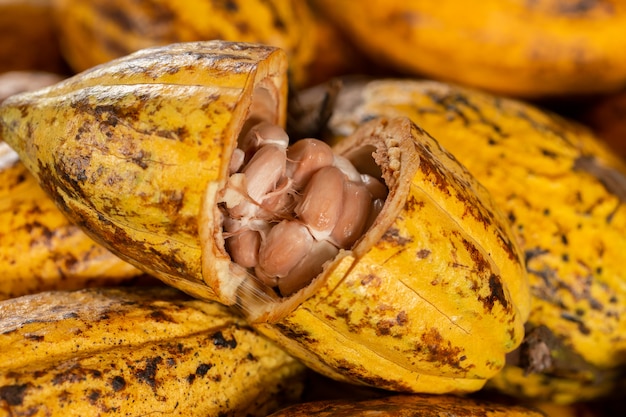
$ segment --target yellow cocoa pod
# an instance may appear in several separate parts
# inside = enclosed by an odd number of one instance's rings
[[[53,14],[52,0],[1,0],[0,5],[0,27],[2,31],[0,38],[0,73],[11,71],[47,71],[55,73],[64,73],[68,70],[60,50]]]
[[[42,190],[37,181],[19,160],[16,154],[4,143],[0,141],[0,237],[0,300],[42,291],[57,289],[78,289],[90,286],[100,286],[120,283],[141,275],[142,271],[125,262],[92,240],[77,226],[72,224],[56,206],[53,200]]]
[[[489,190],[500,209],[504,211],[524,252],[532,293],[532,308],[526,328],[527,338],[520,350],[509,358],[510,368],[498,376],[492,383],[508,392],[549,400],[555,398],[562,402],[578,401],[609,393],[615,381],[615,368],[624,366],[626,343],[626,299],[624,257],[626,250],[626,170],[624,162],[588,129],[579,124],[526,103],[440,82],[404,79],[348,80],[336,95],[336,106],[327,128],[335,138],[348,137],[363,121],[376,117],[408,117],[432,134],[449,151]],[[325,95],[323,86],[301,94],[310,102],[317,92]]]
[[[236,306],[257,329],[314,369],[335,379],[393,390],[415,392],[464,392],[478,390],[504,366],[505,355],[521,343],[530,298],[522,256],[506,221],[485,189],[435,140],[406,119],[378,119],[364,125],[334,150],[321,141],[301,142],[326,151],[329,161],[310,171],[311,179],[304,182],[302,173],[315,158],[296,157],[282,128],[286,118],[286,56],[282,50],[262,45],[211,41],[146,49],[78,75],[51,88],[8,98],[0,107],[1,134],[67,214],[100,243],[139,268],[196,297]],[[354,208],[343,194],[355,189],[354,199],[368,195],[368,204]],[[246,231],[261,240],[236,250],[237,239]],[[270,273],[270,267],[287,268],[287,273]],[[363,219],[359,230],[353,224],[356,218]],[[351,244],[338,243],[338,239],[351,238]]]
[[[4,143],[0,141],[0,225],[2,238],[0,242],[0,300],[52,289],[77,289],[89,286],[97,286],[120,283],[142,273],[94,242],[77,226],[71,224],[39,185],[37,181],[19,160],[19,156]],[[0,75],[0,102],[11,95],[44,87],[62,81],[60,76],[45,72],[13,71]]]
[[[120,0],[52,0],[58,24],[60,41],[64,56],[74,71],[79,72],[144,48],[180,42],[218,40],[264,43],[284,49],[289,57],[292,82],[296,85],[305,84],[308,76],[308,67],[315,58],[316,39],[314,18],[307,2],[296,0],[235,0],[225,1],[197,0],[178,1],[174,0],[131,2]]]
[[[449,395],[415,395],[398,395],[358,401],[336,400],[316,401],[293,405],[272,414],[268,417],[298,417],[313,416],[324,417],[344,417],[348,416],[361,417],[371,416],[390,417],[473,417],[477,416],[494,417],[544,417],[548,416],[535,408],[519,405],[502,404],[492,401],[479,400],[465,397]]]
[[[162,287],[133,287],[44,292],[0,301],[0,416],[106,416],[110,415],[143,416],[153,413],[186,416],[210,416],[239,415],[264,416],[298,399],[303,389],[304,367],[271,342],[260,336],[224,306],[194,299],[172,288]]]
[[[610,0],[590,3],[573,0],[502,1],[490,0],[475,3],[462,0],[448,0],[433,2],[414,0],[369,0],[361,3],[348,0],[313,0],[315,4],[347,32],[360,48],[378,61],[409,74],[454,82],[502,94],[530,98],[616,91],[626,85],[626,49],[623,42],[626,31],[626,4],[619,0]]]

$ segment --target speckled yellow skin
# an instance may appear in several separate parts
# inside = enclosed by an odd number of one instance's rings
[[[0,300],[52,289],[76,289],[92,286],[116,284],[142,273],[133,267],[94,242],[77,226],[72,225],[41,188],[36,180],[19,160],[18,156],[6,143],[0,142],[0,248]],[[49,73],[34,71],[13,71],[0,74],[0,103],[10,95],[45,87],[61,81],[62,77]]]
[[[528,284],[518,250],[503,219],[482,187],[438,143],[405,119],[383,120],[369,122],[334,150],[348,157],[353,150],[369,146],[379,147],[375,155],[391,194],[373,226],[351,250],[340,254],[311,285],[286,303],[298,302],[293,311],[281,317],[268,311],[269,323],[255,323],[257,329],[275,340],[311,367],[334,378],[398,391],[433,393],[476,391],[504,365],[504,355],[520,344],[529,306]]]
[[[574,354],[601,370],[623,365],[626,346],[626,302],[624,256],[626,252],[626,215],[623,162],[588,130],[574,123],[524,103],[437,82],[387,79],[346,84],[329,125],[331,131],[338,136],[348,135],[364,120],[377,116],[407,116],[432,135],[462,163],[491,193],[501,209],[505,212],[524,252],[533,296],[528,329],[545,324]],[[581,369],[570,371],[570,378],[581,380],[576,384],[564,380],[561,390],[539,384],[529,390],[533,396],[553,398],[559,390],[561,401],[574,401],[608,392],[609,384],[601,384],[601,378]],[[594,167],[585,167],[580,163],[587,157],[595,158]],[[542,378],[515,378],[533,385]],[[517,384],[511,384],[506,391],[518,391]],[[581,390],[588,385],[589,391]]]
[[[4,299],[52,289],[76,289],[92,286],[109,285],[126,281],[143,273],[137,269],[94,242],[78,226],[72,225],[41,188],[36,180],[19,160],[15,159],[4,143],[0,143],[0,249],[0,299]]]
[[[306,84],[310,76],[308,67],[315,59],[314,53],[317,43],[315,22],[311,11],[306,2],[298,0],[249,0],[209,1],[205,0],[167,1],[150,0],[138,2],[130,2],[123,0],[52,0],[63,53],[73,70],[78,72],[123,56],[144,48],[180,42],[203,41],[218,39],[229,41],[262,43],[283,49],[288,55],[291,80],[295,85]]]
[[[369,0],[362,2],[347,0],[314,0],[333,20],[345,30],[362,50],[383,63],[409,74],[453,82],[499,93],[521,97],[540,97],[616,91],[626,86],[626,49],[622,47],[626,24],[626,4],[620,0],[585,1],[567,0],[535,0],[531,1],[491,0],[468,2],[464,0],[423,1],[419,0]]]
[[[387,417],[492,417],[545,417],[544,413],[532,408],[519,405],[501,404],[495,402],[478,400],[459,396],[441,395],[396,395],[369,400],[355,401],[338,400],[316,401],[294,405],[273,413],[268,417],[306,417],[310,416],[325,417],[364,417],[368,416]]]
[[[179,44],[144,50],[85,72],[46,89],[14,96],[2,103],[2,136],[20,155],[22,161],[71,220],[81,227],[94,239],[128,262],[187,292],[199,293],[205,298],[217,298],[205,284],[201,268],[201,252],[197,219],[207,182],[222,177],[230,157],[225,151],[235,146],[238,132],[251,111],[251,102],[257,87],[263,87],[264,94],[273,98],[264,117],[277,124],[284,124],[286,87],[286,58],[283,52],[273,47],[215,42]]]
[[[0,416],[107,416],[111,415],[140,416],[155,414],[178,416],[264,416],[297,399],[303,388],[304,366],[249,328],[246,323],[220,304],[195,300],[169,287],[118,288],[47,292],[0,301]]]

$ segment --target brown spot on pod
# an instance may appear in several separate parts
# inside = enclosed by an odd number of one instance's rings
[[[16,406],[21,405],[23,401],[29,387],[28,384],[21,384],[19,385],[8,385],[0,387],[0,399],[1,399],[11,406]]]
[[[163,358],[160,356],[149,358],[145,359],[145,368],[135,371],[135,377],[141,381],[147,384],[154,389],[156,389],[157,382],[156,377],[157,370],[159,364],[163,362]]]
[[[112,387],[113,391],[118,392],[122,390],[126,387],[126,383],[125,379],[121,376],[117,375],[119,376],[114,376],[110,381],[111,389]]]
[[[216,347],[221,348],[226,348],[233,349],[237,347],[237,342],[234,337],[234,336],[230,339],[226,339],[221,331],[217,332],[212,335],[213,343]]]

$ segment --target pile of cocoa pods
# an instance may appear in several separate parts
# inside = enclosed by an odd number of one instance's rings
[[[529,2],[286,0],[213,1],[7,0],[0,3],[0,387],[0,416],[345,416],[487,416],[602,417],[626,414],[621,396],[626,387],[626,5],[622,1],[540,0]]]

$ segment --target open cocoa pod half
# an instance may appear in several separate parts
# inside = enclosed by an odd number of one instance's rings
[[[80,74],[47,90],[15,96],[0,106],[1,138],[11,145],[63,210],[93,237],[122,258],[171,285],[200,298],[219,301],[240,310],[252,325],[312,368],[335,379],[406,392],[466,392],[478,390],[504,366],[505,354],[521,344],[529,299],[526,274],[517,245],[490,196],[459,163],[432,138],[406,118],[370,120],[334,149],[313,137],[291,143],[283,128],[286,116],[286,56],[281,50],[261,45],[214,41],[173,45],[144,50]]]

